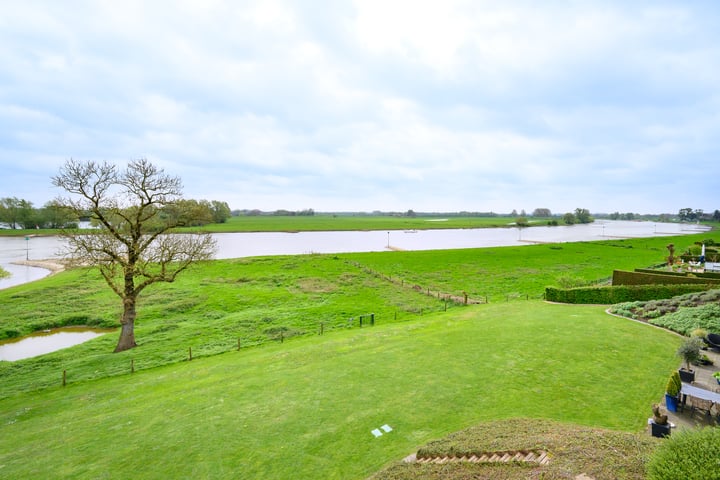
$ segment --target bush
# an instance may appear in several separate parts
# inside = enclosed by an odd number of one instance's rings
[[[705,284],[692,285],[688,284],[674,284],[672,285],[628,285],[584,287],[565,289],[553,287],[547,287],[545,291],[546,300],[560,303],[583,304],[613,304],[623,302],[665,299],[680,295],[707,289],[713,286]]]
[[[710,303],[693,307],[683,307],[676,311],[652,320],[653,324],[673,330],[684,335],[689,335],[693,330],[702,329],[712,332],[720,332],[720,305]]]
[[[652,455],[648,464],[647,475],[648,480],[675,480],[679,479],[690,480],[705,480],[720,479],[720,429],[709,427],[699,429],[680,430],[664,440],[662,445]]]
[[[666,393],[671,396],[677,397],[681,391],[682,385],[679,373],[676,369],[670,376],[667,383],[666,388]]]

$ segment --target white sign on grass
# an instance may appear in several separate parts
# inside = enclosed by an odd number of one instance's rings
[[[393,430],[389,425],[385,424],[379,428],[372,430],[371,432],[376,438],[382,436],[384,431],[384,433],[388,433],[392,431]]]

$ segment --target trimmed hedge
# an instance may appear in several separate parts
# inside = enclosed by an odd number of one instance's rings
[[[612,285],[648,285],[659,284],[663,285],[672,284],[706,284],[711,283],[720,284],[720,278],[714,274],[707,275],[699,273],[693,274],[674,272],[655,272],[644,270],[638,270],[631,272],[619,270],[615,270],[613,273]]]
[[[689,293],[717,288],[717,285],[709,284],[678,284],[674,285],[620,285],[593,287],[584,287],[565,289],[550,287],[545,288],[545,300],[553,302],[575,304],[613,304],[622,302],[655,300],[669,298]]]
[[[694,277],[698,278],[702,278],[720,281],[720,273],[714,272],[673,272],[661,270],[646,268],[648,269],[640,268],[636,268],[634,272],[651,274],[658,275],[666,275],[688,277],[692,278]]]

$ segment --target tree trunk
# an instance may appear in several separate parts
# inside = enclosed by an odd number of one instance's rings
[[[134,336],[134,323],[136,316],[136,305],[135,298],[125,298],[123,304],[123,314],[121,320],[121,334],[114,352],[116,353],[131,349],[137,346]]]

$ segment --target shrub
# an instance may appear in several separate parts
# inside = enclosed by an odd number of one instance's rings
[[[705,338],[708,334],[709,333],[707,329],[701,328],[695,328],[690,332],[690,336],[692,337],[696,337],[701,339]]]
[[[671,480],[684,479],[691,480],[695,479],[699,480],[720,479],[720,467],[717,462],[720,457],[720,429],[709,427],[699,429],[681,430],[664,440],[661,446],[652,454],[647,467],[647,479],[652,480]]]
[[[664,327],[685,335],[689,335],[694,329],[704,329],[711,332],[720,331],[720,305],[709,303],[695,307],[683,307],[674,312],[652,320],[653,324]]]
[[[670,376],[667,383],[666,388],[666,393],[671,396],[676,397],[678,396],[682,387],[681,380],[678,372],[676,369]]]

